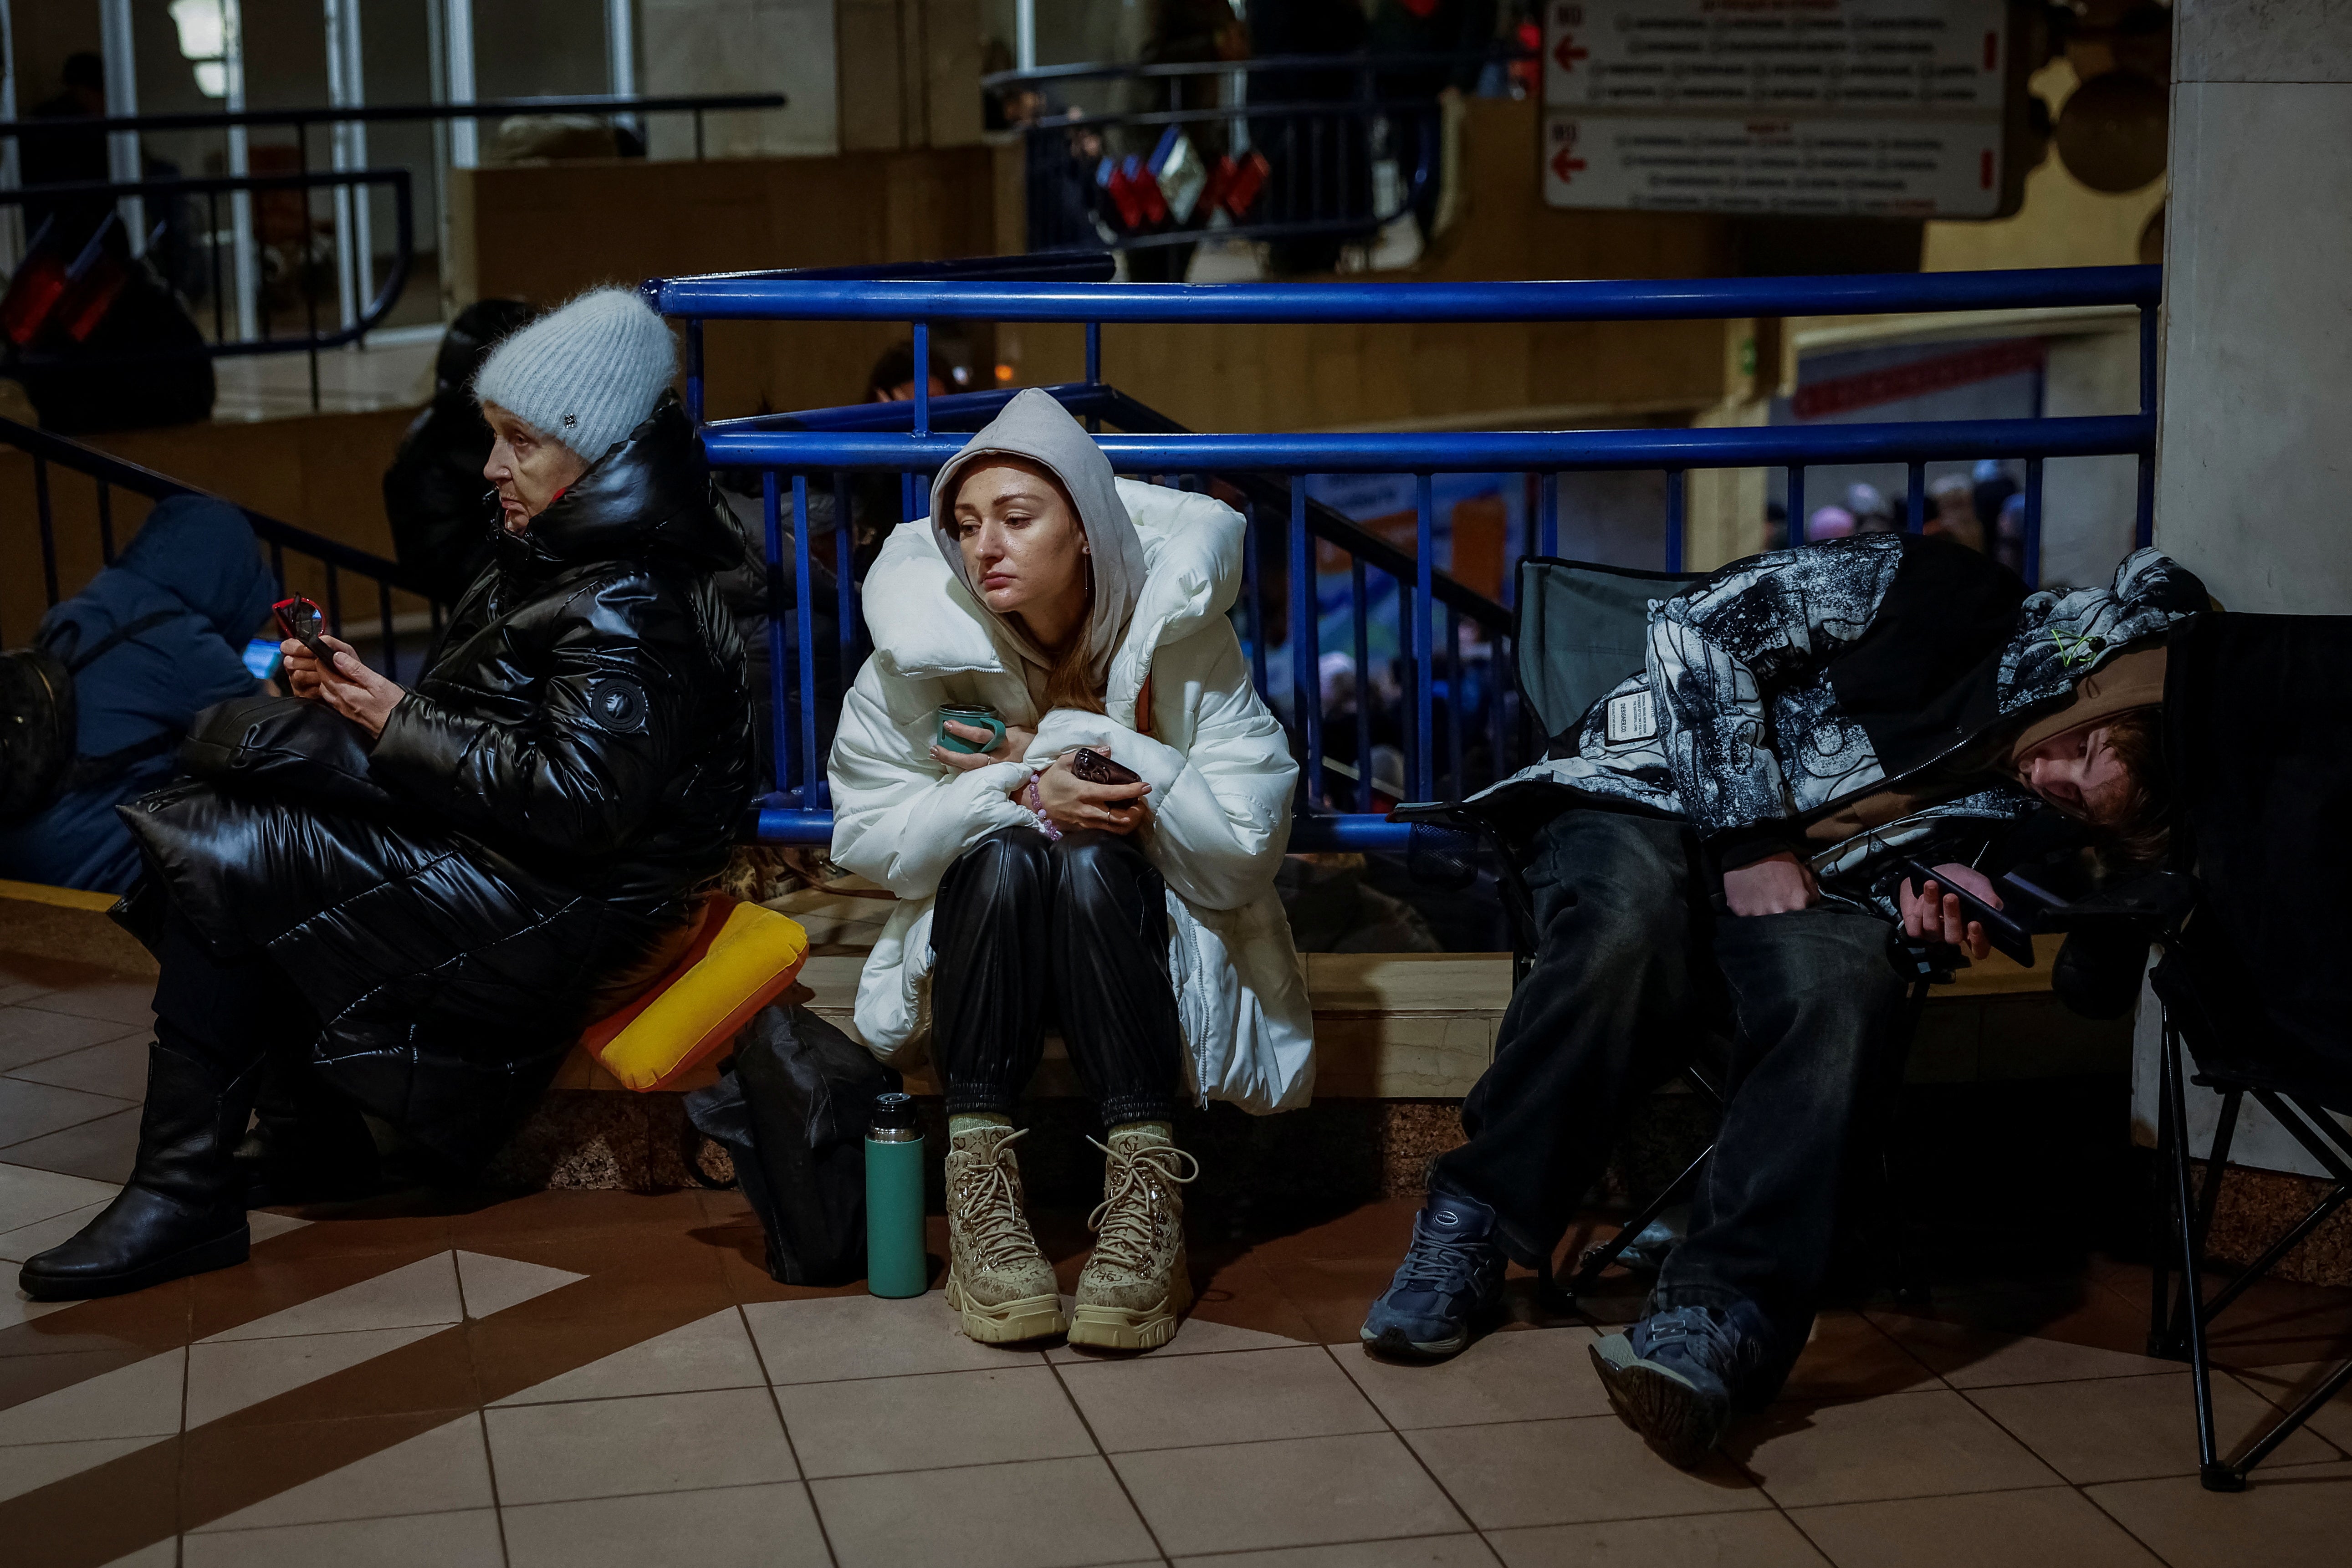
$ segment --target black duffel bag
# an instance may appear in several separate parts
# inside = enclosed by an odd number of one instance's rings
[[[686,1095],[686,1111],[694,1128],[729,1151],[740,1186],[765,1231],[767,1271],[781,1283],[806,1286],[835,1286],[864,1277],[866,1251],[864,1135],[876,1096],[900,1089],[901,1077],[832,1025],[803,1007],[772,1005],[758,1013],[739,1037],[717,1082]]]

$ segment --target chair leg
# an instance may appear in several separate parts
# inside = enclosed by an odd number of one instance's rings
[[[2172,1213],[2169,1177],[2178,1135],[2171,1115],[2171,1096],[2165,1090],[2162,1064],[2170,1058],[2160,1049],[2155,1183],[2155,1226],[2150,1240],[2149,1326],[2146,1347],[2148,1356],[2178,1360],[2179,1353],[2171,1312],[2171,1287],[2167,1250],[2180,1218]]]
[[[1684,1171],[1657,1193],[1649,1205],[1623,1225],[1611,1240],[1586,1250],[1567,1289],[1571,1300],[1589,1289],[1634,1239],[1656,1219],[1694,1180],[1714,1151],[1712,1142]]]
[[[2218,1450],[2200,1283],[2198,1238],[2192,1234],[2192,1207],[2180,1040],[2168,1020],[2162,1035],[2161,1077],[2173,1131],[2171,1174],[2183,1288],[2188,1299],[2185,1327],[2189,1343],[2200,1459],[2200,1479],[2205,1489],[2229,1493],[2244,1489],[2243,1473],[2221,1462]]]

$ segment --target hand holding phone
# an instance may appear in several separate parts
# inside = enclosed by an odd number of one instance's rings
[[[313,602],[299,595],[277,602],[272,607],[273,616],[286,637],[300,643],[306,651],[320,663],[322,671],[341,675],[341,671],[333,650],[325,647],[320,639],[324,632],[324,612]]]

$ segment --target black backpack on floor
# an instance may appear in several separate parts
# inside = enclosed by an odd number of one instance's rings
[[[772,1005],[761,1010],[740,1035],[718,1082],[686,1095],[686,1111],[692,1126],[729,1152],[741,1190],[764,1228],[768,1272],[782,1283],[810,1286],[837,1285],[863,1278],[866,1263],[864,1136],[876,1096],[900,1089],[901,1078],[837,1028],[803,1007]]]

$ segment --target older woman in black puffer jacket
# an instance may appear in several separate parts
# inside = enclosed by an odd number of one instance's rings
[[[231,1162],[266,1065],[293,1063],[461,1170],[487,1159],[541,1091],[582,1026],[640,990],[683,950],[692,893],[722,868],[752,789],[744,652],[713,577],[741,560],[739,536],[716,510],[692,425],[667,389],[676,361],[667,326],[633,293],[602,289],[520,331],[491,354],[475,385],[498,441],[486,469],[503,510],[494,563],[467,591],[416,686],[404,690],[328,637],[325,664],[296,640],[285,644],[294,700],[266,701],[200,720],[193,764],[211,742],[226,762],[123,808],[148,868],[125,913],[160,958],[156,1032],[135,1172],[115,1202],[72,1239],[26,1262],[19,1282],[40,1300],[108,1295],[242,1261],[247,1249],[243,1180]]]

